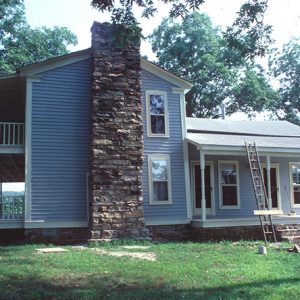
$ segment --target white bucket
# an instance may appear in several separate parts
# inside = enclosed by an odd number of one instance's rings
[[[259,250],[258,248],[259,252],[259,254],[265,254],[263,255],[267,254],[267,250],[265,246],[259,246]]]

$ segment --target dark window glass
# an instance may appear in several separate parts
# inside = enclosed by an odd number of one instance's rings
[[[168,201],[168,183],[166,182],[153,182],[153,189],[154,197],[154,201]]]
[[[237,201],[237,187],[235,186],[223,186],[222,193],[223,191],[223,205],[226,206],[235,206],[238,204]]]
[[[165,134],[165,123],[164,116],[161,116],[151,115],[151,132],[154,133],[161,134]]]

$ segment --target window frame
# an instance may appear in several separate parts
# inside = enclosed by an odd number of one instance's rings
[[[219,186],[219,208],[223,210],[230,209],[239,209],[241,208],[240,201],[240,189],[239,170],[239,165],[238,161],[228,160],[221,160],[219,161],[218,162],[218,166]],[[229,184],[223,185],[222,182],[221,166],[225,164],[234,164],[236,167],[236,184]],[[223,186],[236,186],[237,205],[224,205],[223,202]]]
[[[298,165],[300,168],[300,162],[289,162],[289,168],[290,184],[290,192],[291,198],[290,196],[291,204],[292,208],[300,208],[300,204],[295,204],[294,195],[294,187],[293,183],[292,166],[294,165]],[[297,184],[297,186],[300,186],[300,184]]]
[[[171,167],[170,156],[166,154],[149,154],[148,157],[148,173],[149,193],[149,204],[152,205],[165,205],[172,204],[171,180]],[[152,162],[155,160],[162,160],[167,162],[167,182],[168,200],[166,201],[158,201],[154,200],[154,196],[153,183],[155,182],[153,179],[152,166]]]
[[[150,137],[161,137],[166,138],[164,137],[169,137],[169,128],[168,109],[168,105],[167,92],[158,90],[146,90],[145,94],[146,96],[146,100],[147,128],[147,136]],[[164,134],[160,133],[152,133],[151,126],[151,122],[150,103],[150,96],[153,95],[164,96],[164,118],[165,132]]]

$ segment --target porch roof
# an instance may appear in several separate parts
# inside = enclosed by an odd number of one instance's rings
[[[233,151],[240,151],[245,153],[245,141],[251,143],[255,142],[260,152],[285,153],[292,153],[298,156],[300,153],[300,127],[285,121],[244,121],[222,120],[211,120],[187,118],[187,133],[186,140],[201,149],[206,150],[211,150],[220,151],[224,150]]]

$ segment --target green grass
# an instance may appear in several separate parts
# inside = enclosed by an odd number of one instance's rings
[[[268,247],[268,255],[258,255],[258,243],[248,242],[231,243],[227,242],[217,243],[176,243],[152,244],[148,242],[149,249],[135,250],[125,250],[129,251],[154,252],[157,256],[157,261],[153,262],[122,257],[113,257],[106,255],[99,255],[91,250],[83,251],[77,250],[67,247],[71,251],[60,253],[36,254],[35,249],[44,245],[33,245],[0,247],[0,299],[119,299],[219,299],[300,299],[300,254],[294,254]],[[107,251],[115,251],[124,250],[119,243],[100,246]]]

